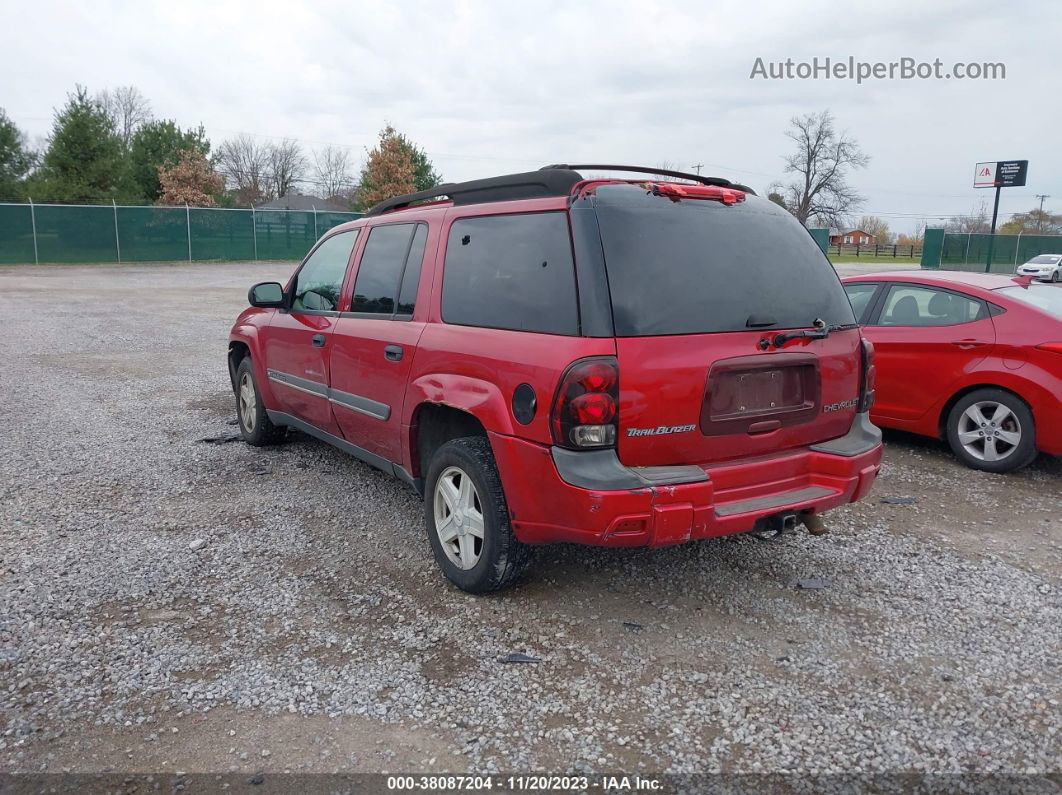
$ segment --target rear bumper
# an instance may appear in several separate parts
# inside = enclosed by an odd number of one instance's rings
[[[863,498],[873,484],[881,459],[880,431],[862,414],[847,436],[827,443],[773,455],[703,467],[696,466],[625,468],[611,451],[573,453],[502,435],[489,435],[506,493],[515,533],[525,543],[569,542],[610,546],[659,546],[749,531],[760,518],[784,511],[822,511]]]

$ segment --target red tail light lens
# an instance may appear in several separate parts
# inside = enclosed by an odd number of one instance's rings
[[[861,378],[858,411],[862,413],[870,410],[874,402],[875,397],[876,369],[874,363],[875,352],[873,344],[866,337],[861,337]]]
[[[596,393],[590,393],[579,396],[570,402],[570,412],[579,424],[605,424],[610,423],[615,419],[616,411],[615,402],[610,394]]]
[[[612,356],[575,361],[566,371],[561,379],[552,409],[551,424],[554,441],[557,445],[572,449],[601,448],[615,446],[618,426],[618,363]]]
[[[614,363],[598,361],[587,363],[581,366],[578,373],[579,385],[588,392],[606,392],[615,385],[617,378],[617,371]]]

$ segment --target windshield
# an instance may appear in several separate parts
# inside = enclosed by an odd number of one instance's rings
[[[1046,285],[1031,285],[1027,287],[1016,286],[1001,288],[996,292],[1005,296],[1040,309],[1058,317],[1062,317],[1062,288]]]
[[[771,202],[749,195],[745,201],[729,206],[714,200],[684,199],[676,202],[664,197],[650,195],[637,185],[601,185],[593,200],[599,223],[617,336],[646,336],[810,327],[818,317],[830,325],[855,324],[852,308],[831,264],[804,228],[789,213]]]
[[[1027,264],[1054,264],[1059,260],[1059,255],[1039,255],[1029,260]]]

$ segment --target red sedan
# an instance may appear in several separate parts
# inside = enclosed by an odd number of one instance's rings
[[[1007,472],[1031,463],[1038,451],[1062,456],[1062,286],[1032,283],[1028,277],[954,272],[907,271],[861,275],[843,280],[856,316],[876,350],[876,400],[870,416],[877,425],[946,439],[957,456],[970,467],[993,472]]]

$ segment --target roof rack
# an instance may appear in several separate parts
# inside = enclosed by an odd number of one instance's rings
[[[751,189],[722,178],[704,176],[658,168],[616,165],[578,165],[558,164],[544,167],[538,170],[459,183],[445,183],[423,191],[397,196],[379,203],[368,210],[365,216],[376,216],[391,211],[404,209],[415,203],[449,197],[455,206],[500,201],[570,195],[572,187],[584,179],[577,169],[620,171],[685,179],[709,186],[728,187],[756,195]]]
[[[395,197],[380,203],[368,210],[366,216],[374,216],[393,210],[404,209],[412,203],[445,197],[450,197],[455,205],[475,204],[498,201],[569,195],[573,186],[583,179],[579,174],[571,170],[551,169],[541,170],[458,183],[443,184],[424,191]]]
[[[581,164],[555,164],[543,168],[543,170],[551,169],[568,170],[588,170],[619,171],[661,176],[668,176],[693,181],[708,186],[733,187],[733,183],[723,178],[705,176],[659,168],[619,165]]]

